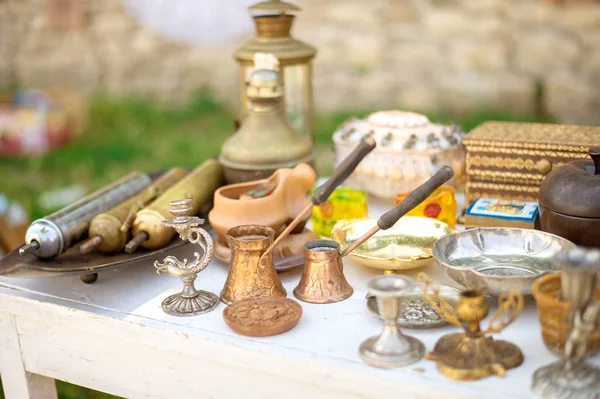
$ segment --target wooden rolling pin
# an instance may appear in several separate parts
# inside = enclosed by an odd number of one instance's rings
[[[126,253],[131,253],[141,246],[148,249],[160,248],[168,244],[175,234],[175,230],[162,224],[163,220],[171,218],[169,201],[192,198],[192,215],[197,214],[203,205],[212,200],[215,190],[224,184],[223,171],[222,167],[217,160],[212,159],[205,162],[168,190],[147,207],[139,211],[133,224],[133,238],[125,247]]]
[[[132,208],[138,206],[143,207],[151,201],[174,185],[188,174],[187,170],[183,168],[172,168],[157,179],[149,186],[139,194],[106,212],[100,214],[94,217],[91,222],[88,234],[89,240],[80,246],[80,250],[83,254],[96,250],[105,253],[114,253],[122,251],[127,241],[130,230],[121,228],[130,214]]]

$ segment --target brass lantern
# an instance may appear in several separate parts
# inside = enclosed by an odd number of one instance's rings
[[[267,178],[279,168],[293,167],[300,163],[312,163],[315,156],[311,139],[307,136],[293,129],[286,117],[282,106],[283,90],[279,73],[274,69],[259,68],[253,71],[246,82],[245,93],[249,101],[248,113],[237,132],[224,143],[218,161],[223,165],[225,177],[228,183],[237,183]]]
[[[253,59],[256,53],[271,53],[279,60],[280,73],[284,88],[284,105],[286,115],[290,123],[295,130],[308,136],[312,140],[313,132],[312,60],[317,52],[315,48],[291,37],[290,32],[295,16],[290,14],[300,10],[298,6],[278,0],[271,0],[252,5],[249,10],[253,16],[256,27],[256,36],[247,42],[235,52],[234,56],[241,66],[240,105],[240,122],[246,117],[249,108],[245,85],[254,67]]]

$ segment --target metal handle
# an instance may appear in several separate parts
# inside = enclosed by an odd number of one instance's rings
[[[452,168],[446,165],[441,169],[430,179],[407,196],[405,200],[394,208],[383,215],[379,219],[376,226],[375,226],[362,236],[356,240],[341,252],[340,256],[343,257],[347,255],[379,231],[388,229],[394,225],[399,219],[422,202],[440,186],[453,177],[454,173]]]
[[[425,286],[423,290],[424,296],[428,302],[445,320],[454,325],[460,327],[464,327],[457,316],[457,312],[440,294],[440,287],[432,280],[429,277],[426,273],[420,272],[417,276],[417,282],[423,283]]]
[[[455,175],[453,170],[450,166],[445,165],[434,175],[427,181],[412,192],[399,204],[397,206],[380,217],[377,223],[381,230],[386,230],[390,228],[403,216],[411,210],[416,207],[426,199],[438,188],[451,179]]]
[[[366,136],[361,139],[359,144],[347,158],[337,167],[328,181],[315,190],[311,202],[316,206],[320,205],[326,201],[334,190],[338,186],[351,174],[364,157],[370,153],[376,146],[375,140],[370,136]]]
[[[490,319],[488,327],[482,334],[496,333],[500,332],[515,320],[522,310],[524,306],[524,296],[516,289],[500,295],[498,310]]]
[[[589,154],[593,161],[595,166],[595,171],[594,175],[599,176],[600,174],[600,147],[596,147],[594,148],[590,148],[589,150]]]

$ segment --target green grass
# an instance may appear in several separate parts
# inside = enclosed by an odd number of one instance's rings
[[[76,184],[84,185],[88,191],[96,189],[133,170],[155,171],[174,166],[194,167],[206,159],[217,155],[223,142],[234,132],[234,117],[220,104],[214,101],[207,92],[198,94],[187,106],[176,109],[168,109],[140,99],[119,99],[99,97],[90,100],[90,125],[81,136],[67,146],[49,154],[33,158],[0,158],[0,191],[23,204],[33,220],[49,212],[39,206],[38,199],[42,192]],[[331,135],[338,125],[350,116],[363,117],[372,111],[366,110],[355,110],[317,116],[315,136],[320,156],[317,165],[321,173],[330,173],[332,166],[328,163],[331,144]],[[436,115],[425,112],[432,120],[446,123],[455,122],[467,131],[487,120],[551,121],[547,117],[517,116],[501,112],[480,111],[458,117],[450,115]],[[58,381],[56,381],[60,399],[105,399],[114,397]],[[0,387],[0,398],[4,397]]]
[[[82,184],[89,192],[133,170],[156,171],[176,165],[191,167],[212,156],[216,156],[224,140],[234,132],[234,121],[225,109],[203,93],[184,108],[172,110],[165,109],[144,101],[133,99],[110,100],[105,98],[97,98],[91,101],[89,128],[79,137],[67,146],[44,156],[31,158],[0,158],[0,175],[2,179],[0,191],[21,202],[34,218],[42,216],[48,210],[41,209],[37,201],[42,191],[57,189],[72,184]]]

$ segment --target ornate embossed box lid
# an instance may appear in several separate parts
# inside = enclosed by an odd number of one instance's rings
[[[480,125],[463,137],[463,143],[466,147],[483,145],[488,146],[525,148],[532,149],[570,151],[585,153],[590,147],[600,145],[600,127],[594,126],[586,126],[532,123],[488,121]]]
[[[539,197],[540,206],[543,206],[555,212],[565,215],[586,218],[600,218],[600,148],[592,148],[589,152],[592,160],[573,161],[555,169],[547,175],[540,188]]]

